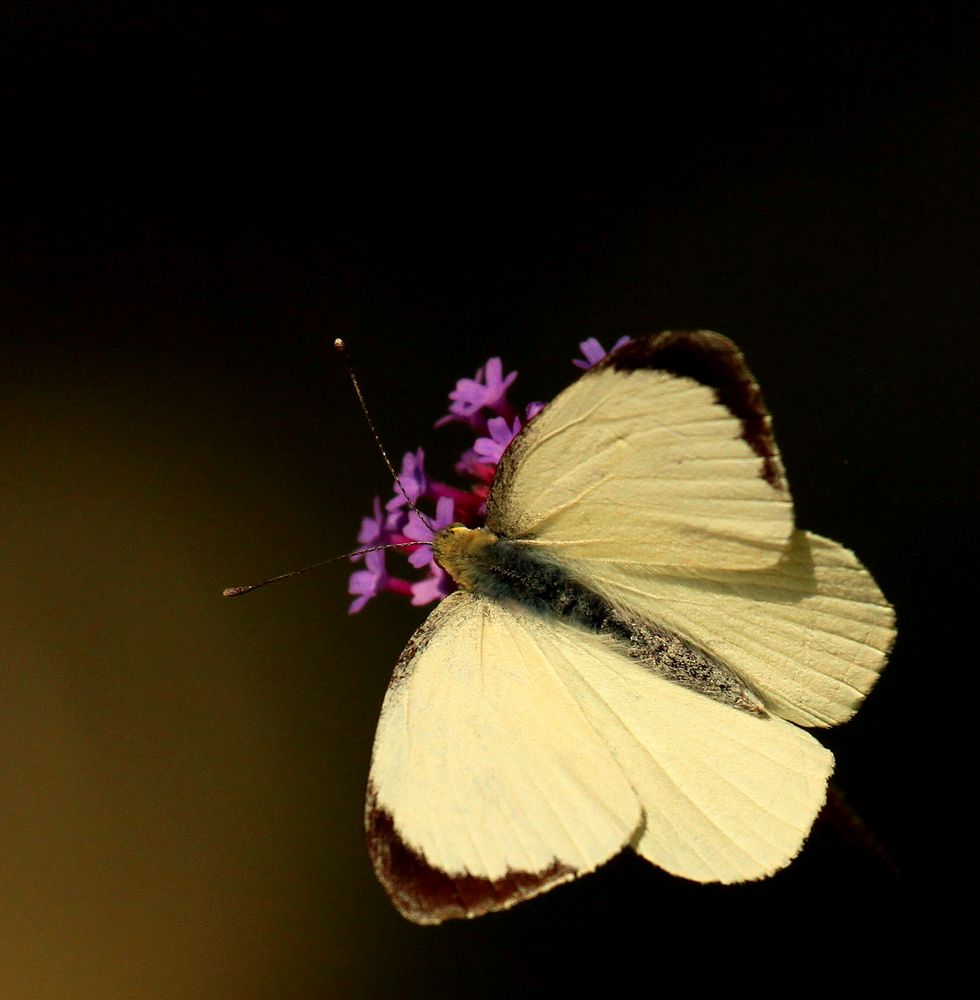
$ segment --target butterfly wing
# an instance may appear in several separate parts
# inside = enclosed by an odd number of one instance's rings
[[[460,592],[447,598],[412,640],[395,673],[378,725],[367,803],[368,844],[377,874],[403,915],[423,924],[504,908],[598,866],[629,842],[645,857],[675,874],[700,881],[741,881],[773,873],[796,855],[824,798],[833,757],[807,733],[775,717],[758,717],[726,707],[661,679],[594,634]]]
[[[852,716],[877,679],[894,639],[894,612],[875,582],[851,551],[836,543],[809,532],[795,531],[780,561],[775,566],[749,571],[710,570],[695,576],[676,573],[637,573],[630,567],[610,563],[570,567],[572,574],[586,574],[592,586],[614,604],[642,618],[653,620],[691,641],[728,666],[762,696],[766,709],[801,726],[824,727],[839,724]]]
[[[560,560],[568,571],[630,614],[669,628],[725,662],[761,695],[770,711],[805,726],[829,726],[850,718],[878,676],[894,637],[893,611],[868,572],[847,548],[792,527],[792,510],[768,416],[760,394],[734,345],[716,333],[665,333],[626,345],[584,376],[530,422],[502,458],[488,503],[488,528],[523,541]]]
[[[543,544],[558,558],[623,562],[641,569],[665,567],[742,569],[777,563],[793,528],[792,505],[760,392],[735,345],[717,333],[699,331],[691,333],[669,332],[625,345],[566,389],[532,420],[504,453],[488,502],[487,527],[492,531]]]
[[[369,850],[378,876],[401,913],[418,923],[429,923],[504,908],[598,866],[627,844],[640,824],[640,809],[634,790],[549,661],[539,620],[462,591],[447,597],[412,638],[397,667],[385,699],[376,735],[368,792],[366,822]]]
[[[759,716],[731,708],[663,678],[602,643],[596,636],[554,626],[549,634],[550,654],[565,682],[630,781],[640,801],[645,818],[631,845],[639,854],[670,873],[700,882],[734,883],[766,877],[789,863],[798,853],[826,796],[826,784],[833,768],[833,755],[807,732],[775,716]]]

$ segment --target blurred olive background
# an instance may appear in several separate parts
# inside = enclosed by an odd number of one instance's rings
[[[3,201],[0,516],[0,997],[14,998],[498,997],[561,989],[675,991],[738,983],[754,990],[823,983],[830,989],[909,983],[925,962],[941,977],[953,951],[930,889],[936,870],[955,868],[964,834],[948,777],[967,744],[955,707],[969,661],[959,650],[963,584],[949,574],[966,563],[971,370],[975,364],[972,241],[976,170],[969,18],[953,6],[886,23],[766,10],[600,30],[588,23],[535,26],[486,11],[486,23],[380,16],[375,23],[287,6],[270,13],[175,12],[164,5],[42,5],[5,8]],[[361,809],[374,725],[393,661],[423,613],[389,598],[348,619],[344,563],[231,602],[220,591],[350,549],[373,496],[390,486],[328,342],[347,337],[383,440],[395,455],[424,444],[433,467],[448,474],[463,437],[434,427],[452,385],[496,353],[519,372],[517,399],[548,399],[572,378],[577,343],[673,326],[715,327],[742,345],[773,409],[802,524],[855,548],[899,609],[900,637],[892,665],[855,722],[825,737],[838,755],[838,784],[896,867],[824,823],[791,869],[764,883],[724,889],[681,884],[631,857],[504,915],[428,930],[403,922],[376,883],[362,843]]]

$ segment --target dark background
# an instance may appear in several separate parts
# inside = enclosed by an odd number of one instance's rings
[[[0,561],[0,996],[40,998],[503,997],[573,985],[587,991],[867,989],[943,979],[959,954],[938,887],[955,889],[975,841],[950,780],[965,749],[971,659],[959,650],[969,622],[974,349],[975,27],[963,9],[935,4],[911,18],[786,13],[787,7],[632,24],[625,20],[536,23],[501,10],[357,18],[291,8],[230,16],[154,5],[33,6],[4,6],[0,407]],[[838,755],[837,782],[899,870],[823,826],[789,870],[764,883],[721,889],[677,882],[632,857],[506,914],[430,930],[406,924],[377,887],[362,844],[361,807],[375,720],[391,667],[421,613],[392,598],[348,619],[344,565],[230,602],[219,591],[348,549],[374,494],[389,484],[328,342],[348,338],[381,434],[393,454],[424,444],[435,468],[448,471],[460,438],[432,427],[454,382],[497,353],[520,372],[517,397],[548,399],[570,380],[577,343],[676,326],[715,327],[741,344],[773,410],[801,524],[855,548],[898,609],[900,635],[892,664],[857,719],[825,739]]]

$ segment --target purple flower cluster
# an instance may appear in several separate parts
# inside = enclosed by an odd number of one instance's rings
[[[420,606],[442,599],[457,588],[454,582],[433,559],[431,542],[435,533],[454,523],[477,528],[485,520],[487,496],[500,458],[512,440],[545,404],[532,401],[520,413],[506,396],[517,377],[517,372],[504,374],[501,358],[492,358],[471,378],[460,379],[450,394],[449,412],[435,423],[437,427],[453,422],[466,423],[476,436],[472,446],[463,452],[455,466],[457,474],[470,481],[467,488],[454,487],[430,478],[426,470],[423,449],[404,454],[399,477],[404,493],[395,483],[394,494],[382,508],[381,499],[375,496],[372,515],[363,519],[357,540],[362,547],[398,545],[393,551],[406,556],[410,566],[426,574],[414,581],[389,574],[386,564],[386,551],[377,549],[351,557],[365,566],[352,572],[348,590],[354,597],[348,613],[358,613],[370,599],[385,591],[409,597],[412,604]],[[606,356],[606,350],[592,337],[579,345],[583,356],[571,363],[586,370]],[[409,505],[406,495],[416,507],[426,512],[427,525]],[[631,338],[625,336],[614,345],[613,351]]]

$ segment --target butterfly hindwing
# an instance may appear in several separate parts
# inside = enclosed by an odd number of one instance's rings
[[[617,606],[673,630],[723,662],[760,694],[768,710],[799,725],[824,728],[850,719],[880,674],[894,638],[894,612],[872,577],[849,549],[812,533],[797,530],[776,566],[740,571],[713,569],[694,574],[637,572],[630,564],[572,565],[570,572],[587,575],[593,587]]]
[[[631,844],[639,854],[670,873],[700,882],[739,882],[769,876],[796,857],[825,798],[827,780],[833,768],[833,756],[811,734],[773,715],[758,716],[728,706],[663,678],[593,637],[554,627],[551,638],[551,657],[599,735],[610,748],[636,792],[644,812],[644,824]]]

